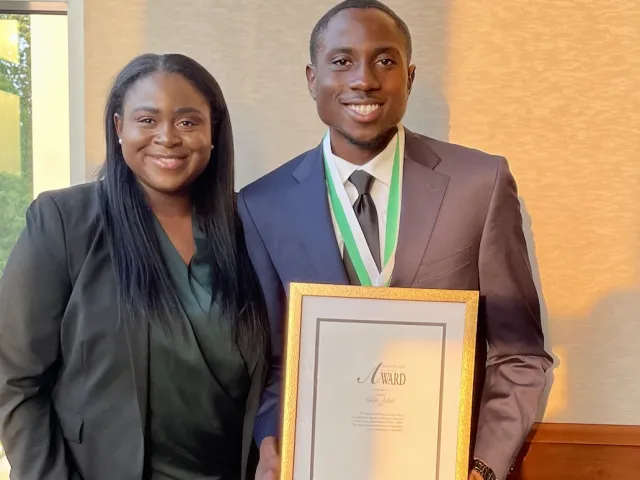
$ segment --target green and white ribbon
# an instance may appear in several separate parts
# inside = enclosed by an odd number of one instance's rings
[[[394,269],[399,229],[402,177],[401,159],[404,152],[404,130],[400,124],[395,138],[396,142],[392,174],[389,192],[383,257],[381,264],[383,270],[379,271],[376,265],[335,164],[326,160],[323,149],[324,164],[331,209],[344,242],[344,246],[350,257],[361,284],[365,286],[388,286],[391,280],[391,276]]]

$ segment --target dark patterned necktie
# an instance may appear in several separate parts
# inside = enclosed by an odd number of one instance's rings
[[[353,206],[354,211],[372,255],[378,269],[380,271],[380,247],[378,217],[376,208],[373,200],[369,192],[375,178],[366,172],[361,170],[355,170],[348,180],[357,188],[358,196]],[[345,245],[343,251],[343,262],[350,282],[354,285],[361,285],[359,278]]]

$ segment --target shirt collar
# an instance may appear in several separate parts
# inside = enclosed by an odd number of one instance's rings
[[[399,137],[399,131],[394,136],[383,151],[368,162],[361,166],[355,165],[337,156],[332,152],[329,133],[326,134],[323,141],[323,152],[328,161],[332,161],[336,166],[343,184],[347,182],[351,174],[356,170],[360,169],[365,171],[371,175],[378,181],[390,187],[391,181],[396,144]],[[399,123],[398,130],[404,128]]]

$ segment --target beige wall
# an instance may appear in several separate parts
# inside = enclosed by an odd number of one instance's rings
[[[640,5],[636,0],[540,0],[533,2],[474,0],[388,0],[388,4],[407,20],[414,38],[417,80],[406,122],[409,127],[432,136],[506,155],[519,182],[525,224],[536,280],[541,291],[548,346],[557,359],[554,386],[543,417],[549,421],[640,424],[640,383],[637,368],[640,362],[640,166]],[[304,82],[308,35],[314,23],[334,2],[301,0],[266,2],[258,0],[217,0],[211,3],[168,0],[85,0],[87,148],[89,163],[102,160],[101,118],[106,85],[116,70],[138,51],[179,52],[191,55],[208,67],[221,83],[231,110],[237,145],[237,182],[238,188],[318,143],[323,132]]]
[[[91,179],[96,169],[104,161],[104,142],[103,115],[107,91],[115,75],[132,57],[142,52],[147,48],[146,43],[147,32],[146,27],[147,8],[145,0],[84,0],[83,10],[84,22],[84,90],[86,127],[85,131],[86,167],[86,176]],[[77,0],[70,4],[70,9],[79,7],[81,3]],[[75,12],[70,11],[70,16]]]
[[[545,324],[549,344],[558,361],[554,385],[546,413],[546,420],[640,424],[640,348],[640,93],[640,3],[634,0],[499,2],[484,0],[456,0],[450,14],[446,91],[451,114],[451,140],[508,155],[519,183],[534,265],[544,298]]]

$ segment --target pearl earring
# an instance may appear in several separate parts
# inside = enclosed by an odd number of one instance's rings
[[[122,140],[123,139],[119,138],[119,144],[122,145]]]
[[[211,145],[211,150],[213,150],[215,146],[213,145]]]

